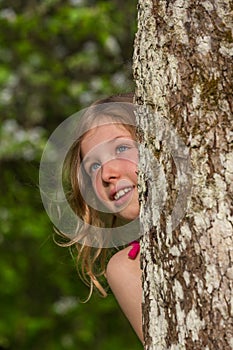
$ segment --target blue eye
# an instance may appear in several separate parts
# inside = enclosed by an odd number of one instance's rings
[[[93,163],[92,165],[91,163],[90,169],[90,173],[92,173],[99,169],[100,165],[99,163]]]
[[[128,150],[129,148],[129,147],[125,145],[121,145],[117,147],[116,150],[117,153],[121,153]]]

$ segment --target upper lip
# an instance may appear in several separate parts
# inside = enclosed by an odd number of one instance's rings
[[[114,200],[114,198],[118,191],[119,192],[121,190],[123,190],[130,187],[131,188],[135,187],[131,184],[127,184],[129,185],[120,186],[118,189],[118,187],[111,190],[109,196],[111,200]]]

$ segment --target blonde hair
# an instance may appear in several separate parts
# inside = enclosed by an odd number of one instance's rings
[[[106,117],[122,125],[129,130],[133,138],[136,139],[135,122],[135,118],[133,104],[133,93],[128,93],[109,97],[105,99],[99,100],[92,104],[85,112],[78,126],[80,135],[69,151],[64,168],[64,178],[68,185],[67,198],[73,210],[82,220],[84,224],[78,231],[76,236],[63,245],[75,248],[76,252],[76,257],[77,269],[83,282],[90,287],[89,299],[95,286],[102,296],[107,296],[106,290],[99,281],[105,273],[107,261],[113,253],[113,249],[105,248],[95,248],[85,244],[85,240],[88,236],[88,226],[91,225],[98,227],[107,227],[112,228],[117,225],[116,215],[103,213],[95,209],[86,202],[82,195],[81,189],[86,188],[89,192],[92,187],[90,179],[85,172],[81,165],[82,160],[81,149],[81,143],[89,127],[95,123]],[[92,197],[95,197],[93,190],[91,192]],[[79,242],[81,237],[83,237],[82,244]],[[79,170],[79,176],[76,175]]]

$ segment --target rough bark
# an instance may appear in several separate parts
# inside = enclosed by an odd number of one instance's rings
[[[135,40],[134,63],[134,77],[136,85],[136,103],[140,106],[137,116],[138,132],[140,143],[139,185],[141,208],[140,220],[143,234],[141,245],[143,276],[143,317],[145,344],[145,349],[156,350],[164,349],[227,350],[233,349],[233,92],[233,74],[232,67],[233,45],[233,2],[229,0],[209,0],[204,1],[188,0],[138,0],[138,30]],[[177,197],[185,217],[177,211]],[[182,142],[189,148],[189,157],[183,146]],[[189,204],[186,209],[186,196],[190,198]],[[192,176],[192,190],[190,195],[189,189]],[[173,127],[176,134],[173,138]],[[179,180],[185,172],[184,178]]]

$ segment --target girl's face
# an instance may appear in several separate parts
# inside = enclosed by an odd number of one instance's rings
[[[86,172],[90,177],[95,194],[108,210],[116,215],[128,220],[134,220],[139,214],[139,207],[137,185],[137,173],[138,155],[137,144],[133,139],[130,132],[121,124],[110,123],[108,124],[97,126],[86,133],[81,143],[81,152],[84,168]]]

